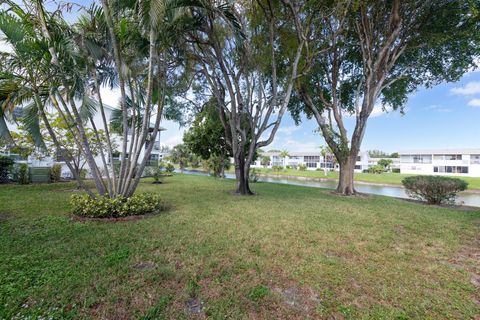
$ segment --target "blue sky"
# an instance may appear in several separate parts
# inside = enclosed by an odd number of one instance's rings
[[[445,83],[429,89],[422,88],[410,96],[405,109],[405,116],[395,111],[386,113],[379,110],[375,110],[368,122],[367,129],[362,145],[362,150],[378,149],[388,152],[393,152],[405,149],[480,147],[480,71],[468,72],[458,83]],[[323,137],[316,132],[317,125],[315,120],[306,120],[296,127],[290,115],[286,115],[272,144],[264,149],[286,149],[290,151],[313,151],[318,150],[319,146],[325,144]],[[163,133],[162,140],[164,144],[173,145],[181,142],[183,130],[173,123],[163,123],[168,130]],[[347,119],[347,125],[352,127],[354,119]]]
[[[466,73],[459,82],[442,84],[430,89],[422,88],[410,96],[403,116],[398,112],[385,113],[375,110],[368,122],[367,129],[362,146],[362,150],[379,149],[388,152],[398,151],[404,149],[480,147],[480,71]],[[317,126],[315,120],[306,120],[296,127],[291,117],[286,114],[275,138],[272,144],[264,149],[286,149],[290,151],[313,151],[318,150],[319,146],[325,144],[323,138],[316,132]],[[173,146],[181,142],[185,128],[181,128],[175,123],[166,121],[161,125],[167,129],[162,134],[162,144]],[[117,105],[118,93],[105,90],[103,94],[106,102],[112,105]],[[71,13],[67,14],[69,20],[74,20],[78,13],[78,7],[74,7]],[[74,0],[79,4],[86,5],[90,4],[92,0]],[[354,118],[346,120],[348,126],[352,127]],[[50,6],[56,6],[57,1],[47,0]]]
[[[475,147],[480,147],[480,71],[467,73],[459,82],[442,84],[430,89],[422,88],[410,96],[403,116],[398,112],[374,112],[368,122],[367,129],[362,146],[362,150],[378,149],[391,152],[403,149]],[[272,144],[273,148],[281,149],[285,148],[293,150],[297,148],[310,150],[324,143],[323,138],[313,131],[317,128],[315,120],[308,120],[302,123],[299,127],[295,127],[292,119],[288,116],[282,124],[282,129]],[[347,123],[353,124],[353,119],[348,119]]]

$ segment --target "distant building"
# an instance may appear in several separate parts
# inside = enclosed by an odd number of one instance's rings
[[[457,176],[463,176],[480,177],[480,149],[434,149],[430,150],[407,150],[400,152],[400,167],[401,173],[410,174],[450,175]]]
[[[289,152],[289,156],[284,159],[284,158],[280,156],[280,152],[266,152],[262,153],[262,156],[267,156],[271,159],[270,163],[263,165],[261,163],[261,156],[251,167],[265,167],[270,168],[273,166],[282,166],[280,167],[288,166],[293,168],[297,168],[302,165],[306,166],[307,170],[322,170],[326,169],[329,171],[335,171],[340,168],[333,155],[326,155],[325,157],[321,155],[320,151],[312,151],[308,152]],[[355,172],[362,172],[368,170],[369,167],[377,165],[379,160],[384,158],[370,158],[368,152],[362,152],[358,155],[355,167]],[[393,163],[391,167],[393,169],[399,169],[399,158],[392,158]]]
[[[51,155],[38,159],[37,157],[31,156],[26,159],[18,159],[18,162],[23,162],[35,167],[51,167],[54,163],[58,163],[62,164],[62,177],[72,177],[72,175],[66,164],[59,155]],[[155,139],[153,148],[149,158],[149,163],[156,164],[163,159],[164,154],[162,151],[160,144],[160,139],[161,131],[166,130],[161,127]],[[114,151],[113,161],[118,161],[120,157],[120,153],[122,138],[120,135],[111,133],[111,138],[118,146],[117,152]],[[102,129],[104,128],[103,121],[100,112],[98,112],[94,115],[93,120],[97,128]],[[115,108],[104,104],[105,115],[108,122],[109,121]],[[148,147],[149,143],[148,140],[144,147],[140,152],[140,161],[143,159],[145,151]],[[103,169],[102,159],[98,155],[95,159],[98,165]],[[8,124],[9,130],[13,131],[17,131],[17,127],[16,124]],[[6,154],[14,158],[19,158],[14,154],[9,154],[8,149]],[[85,169],[88,169],[88,164],[85,164]],[[151,133],[153,130],[153,124],[150,129]],[[131,136],[129,132],[129,141]],[[19,112],[19,107],[16,112]],[[91,125],[88,123],[87,127]]]

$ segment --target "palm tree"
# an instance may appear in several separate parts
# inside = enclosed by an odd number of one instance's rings
[[[74,26],[70,25],[62,18],[61,11],[47,12],[41,0],[34,1],[23,9],[11,0],[6,0],[7,8],[0,11],[0,31],[5,35],[5,39],[13,48],[13,53],[2,53],[2,61],[0,81],[9,81],[15,85],[0,87],[10,88],[6,94],[0,92],[1,113],[0,135],[8,140],[9,134],[4,121],[15,107],[28,102],[26,121],[33,135],[40,138],[39,123],[43,123],[55,145],[60,145],[46,115],[48,109],[52,109],[68,123],[73,124],[69,128],[79,150],[83,152],[91,171],[97,192],[101,195],[130,197],[135,191],[154,145],[151,141],[157,136],[166,106],[175,104],[171,102],[179,89],[186,90],[184,75],[187,71],[182,47],[187,43],[183,38],[184,32],[200,26],[199,19],[202,10],[227,10],[229,6],[210,7],[208,2],[199,1],[154,0],[138,2],[120,2],[112,0],[102,0],[102,7],[92,5]],[[122,138],[120,168],[117,172],[113,167],[112,133],[109,129],[109,121],[106,117],[100,88],[103,84],[120,88],[120,122],[119,131]],[[107,150],[100,150],[101,164],[96,164],[91,147],[99,142],[101,129],[106,133]],[[82,182],[67,159],[66,163],[79,183],[93,197],[94,193]],[[94,112],[101,112],[103,125],[98,129],[93,120]],[[94,139],[87,137],[87,125],[91,126],[94,133]],[[139,158],[140,153],[145,147],[144,159]],[[194,8],[197,14],[192,14]]]
[[[279,156],[282,158],[283,158],[283,165],[286,170],[286,158],[290,156],[288,150],[284,150],[280,152]]]

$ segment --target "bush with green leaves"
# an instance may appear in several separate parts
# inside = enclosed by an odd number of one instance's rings
[[[151,193],[140,193],[127,198],[118,197],[114,198],[104,197],[99,196],[95,198],[93,198],[87,195],[72,195],[71,200],[72,210],[73,214],[84,217],[95,218],[114,218],[147,214],[160,212],[166,210],[167,206],[161,199],[159,195]]]
[[[166,172],[172,173],[173,171],[174,173],[175,168],[173,164],[169,163],[168,163],[165,168]]]
[[[368,168],[368,173],[379,174],[383,173],[384,171],[385,173],[385,167],[381,165],[375,165]]]
[[[9,176],[10,170],[11,170],[14,163],[14,162],[10,157],[4,156],[0,156],[0,183],[5,183],[9,182]]]
[[[283,170],[283,167],[282,166],[274,165],[273,167],[272,165],[272,169],[274,172],[278,172]]]
[[[58,182],[61,180],[62,166],[61,164],[57,163],[51,167],[50,173],[51,181],[54,182]]]
[[[22,163],[18,165],[16,174],[19,184],[29,184],[30,182],[30,175],[28,166],[26,163]]]
[[[298,170],[302,171],[306,171],[307,170],[307,166],[305,164],[301,164],[300,166],[299,164]]]
[[[411,176],[403,179],[402,183],[406,189],[406,193],[411,197],[415,199],[425,201],[430,204],[450,204],[454,203],[458,192],[466,190],[468,186],[468,183],[461,179],[441,176]]]

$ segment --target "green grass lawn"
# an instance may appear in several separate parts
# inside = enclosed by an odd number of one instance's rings
[[[406,174],[394,173],[390,173],[386,172],[381,174],[361,173],[355,173],[354,178],[357,181],[388,184],[393,184],[402,185],[402,179],[411,175]],[[326,178],[333,179],[338,179],[338,172],[328,171],[326,177],[323,171],[316,171],[310,170],[302,171],[294,169],[285,169],[281,171],[274,171],[271,169],[267,169],[261,168],[256,170],[260,171],[258,172],[274,175],[286,175],[304,177]],[[480,178],[474,177],[460,177],[469,183],[469,189],[480,189]]]
[[[391,198],[376,196],[349,198],[335,195],[323,189],[264,183],[253,184],[258,196],[242,197],[231,195],[235,181],[196,176],[174,175],[160,185],[142,182],[139,191],[159,192],[173,207],[169,212],[139,220],[123,222],[78,222],[69,217],[69,197],[75,191],[72,183],[20,186],[16,185],[0,186],[0,319],[78,318],[129,319],[186,319],[190,318],[233,319],[303,319],[307,318],[346,319],[474,319],[480,314],[479,277],[480,212],[433,207]]]

